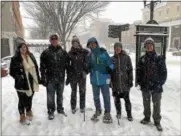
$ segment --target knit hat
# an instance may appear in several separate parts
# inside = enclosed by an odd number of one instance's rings
[[[73,43],[74,42],[78,42],[80,45],[80,41],[78,37],[76,36],[74,36],[72,40],[72,45]]]
[[[118,47],[122,49],[122,43],[120,42],[116,42],[114,45],[114,49]]]
[[[150,37],[146,38],[146,40],[144,42],[144,47],[148,44],[152,44],[154,47],[155,43],[154,45],[154,40]]]
[[[52,39],[53,38],[57,38],[58,40],[58,35],[56,34],[51,34],[49,38]]]

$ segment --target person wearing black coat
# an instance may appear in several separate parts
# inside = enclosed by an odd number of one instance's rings
[[[130,93],[130,89],[133,85],[133,70],[131,60],[129,56],[127,54],[122,48],[122,44],[119,42],[118,42],[114,44],[114,48],[115,52],[114,56],[112,57],[112,61],[114,65],[114,69],[111,75],[111,82],[112,92],[116,108],[117,112],[117,118],[121,118],[121,102],[120,98],[123,98],[125,101],[125,106],[127,114],[128,120],[131,121],[133,120],[131,110],[131,103],[129,95]]]
[[[150,104],[150,100],[152,95],[153,107],[153,116],[154,122],[156,126],[159,131],[162,131],[162,128],[160,123],[161,119],[161,114],[160,116],[161,110],[161,98],[163,90],[162,86],[163,86],[166,80],[167,76],[167,70],[165,62],[165,59],[161,56],[157,55],[154,48],[155,47],[154,40],[150,37],[149,37],[145,40],[144,45],[145,49],[146,47],[146,51],[145,55],[142,56],[138,62],[136,72],[137,79],[137,83],[141,88],[143,98],[144,114],[145,117],[144,118],[141,122],[142,124],[146,124],[150,122],[151,111]]]
[[[27,43],[20,43],[14,56],[12,57],[10,65],[10,75],[14,78],[15,82],[15,89],[17,90],[18,98],[19,96],[18,108],[20,116],[20,121],[21,123],[25,123],[26,122],[26,118],[31,121],[33,116],[32,111],[32,100],[34,95],[34,91],[38,91],[39,89],[40,78],[38,68],[37,62],[34,56],[29,50],[26,44]],[[26,115],[25,113],[26,110]]]
[[[51,34],[49,39],[51,44],[47,49],[43,51],[40,57],[40,66],[41,78],[41,82],[47,89],[47,103],[48,115],[48,119],[50,120],[54,119],[55,103],[55,92],[57,95],[57,112],[66,116],[63,105],[63,96],[65,77],[65,71],[68,71],[69,60],[67,52],[58,44],[59,39],[57,34]]]
[[[88,53],[88,51],[82,48],[82,47],[78,38],[79,37],[74,36],[72,40],[72,45],[71,49],[68,54],[69,55],[70,63],[69,67],[69,71],[67,75],[66,85],[68,85],[70,83],[72,90],[71,94],[71,98],[70,102],[73,115],[76,111],[77,95],[77,86],[79,86],[80,105],[80,112],[83,113],[85,109],[85,101],[86,83],[86,76],[88,72],[87,68],[86,67],[86,62],[85,58]]]

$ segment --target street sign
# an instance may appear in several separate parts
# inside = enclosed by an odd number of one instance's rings
[[[121,39],[121,33],[122,31],[126,31],[129,30],[129,24],[126,24],[122,25],[109,25],[108,28],[108,37],[113,38],[117,38]]]

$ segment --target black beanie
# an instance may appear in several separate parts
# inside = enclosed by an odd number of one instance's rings
[[[118,47],[122,49],[122,43],[121,42],[117,42],[114,44],[114,48]]]

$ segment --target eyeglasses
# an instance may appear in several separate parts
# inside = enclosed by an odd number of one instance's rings
[[[58,38],[51,38],[51,40],[58,40]]]

